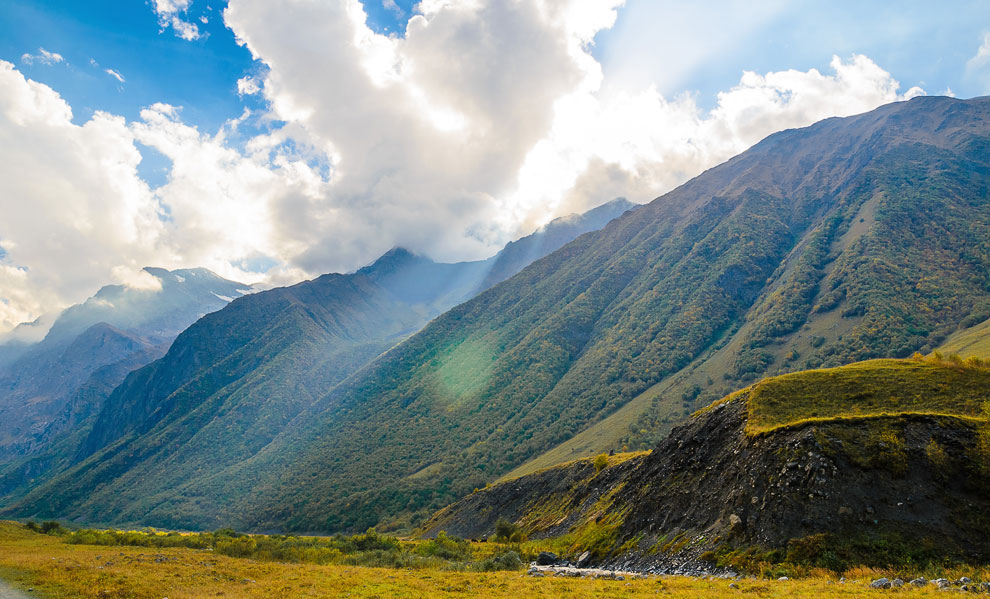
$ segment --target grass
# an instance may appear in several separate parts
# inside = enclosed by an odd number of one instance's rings
[[[567,461],[550,464],[531,471],[522,472],[521,474],[515,475],[515,471],[511,472],[498,480],[495,484],[500,484],[512,481],[527,475],[546,471],[571,467],[580,462],[589,462],[597,458],[597,456],[577,458]],[[606,455],[607,461],[606,467],[611,467],[625,462],[631,459],[640,458],[650,453],[650,451],[641,451],[623,452]]]
[[[847,578],[857,578],[860,583],[835,584],[836,577],[816,570],[801,580],[777,581],[746,579],[735,582],[739,589],[729,588],[731,581],[662,577],[621,581],[574,578],[533,578],[518,572],[469,572],[392,569],[339,565],[288,564],[230,557],[204,550],[181,547],[153,548],[124,546],[114,547],[66,543],[62,538],[30,532],[15,522],[0,522],[0,577],[21,588],[33,588],[32,596],[55,598],[191,599],[204,597],[247,598],[289,597],[418,598],[554,598],[561,597],[626,598],[665,597],[670,599],[748,597],[775,598],[795,597],[850,598],[871,594],[861,583],[888,574],[878,570],[857,569],[847,572]],[[931,587],[911,591],[913,597],[937,597],[944,596]]]
[[[981,418],[984,404],[990,401],[990,370],[981,363],[965,362],[953,357],[947,360],[939,357],[902,360],[870,360],[836,368],[805,371],[766,379],[746,389],[748,409],[747,433],[762,434],[782,427],[798,425],[806,422],[917,414],[948,416],[975,420]]]
[[[958,331],[945,340],[939,348],[941,352],[948,354],[956,354],[966,357],[973,356],[990,357],[990,319],[969,328]]]

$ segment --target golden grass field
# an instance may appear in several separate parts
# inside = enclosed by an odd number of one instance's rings
[[[21,589],[32,589],[30,596],[54,598],[96,598],[177,599],[212,597],[243,598],[306,597],[401,598],[556,598],[560,597],[623,598],[656,597],[682,598],[761,597],[817,597],[828,598],[878,596],[884,593],[907,593],[912,597],[945,596],[931,587],[897,591],[879,591],[866,588],[864,583],[884,573],[863,569],[846,573],[848,578],[859,578],[859,583],[838,584],[834,578],[824,573],[799,580],[784,581],[745,579],[734,582],[739,588],[730,588],[731,580],[708,580],[677,577],[654,577],[624,581],[565,578],[533,578],[520,571],[487,573],[446,571],[432,569],[414,570],[273,563],[215,555],[209,551],[183,548],[153,549],[139,547],[71,545],[56,537],[30,532],[18,523],[4,522],[0,524],[0,578]]]

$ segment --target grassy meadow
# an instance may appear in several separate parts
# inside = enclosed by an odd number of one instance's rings
[[[589,597],[612,598],[667,597],[674,598],[719,597],[856,597],[885,593],[868,589],[864,583],[887,573],[859,568],[845,573],[850,582],[839,584],[837,575],[812,570],[805,578],[783,581],[749,578],[739,580],[654,577],[625,580],[579,578],[531,577],[524,570],[494,571],[448,570],[436,564],[419,567],[388,568],[339,564],[290,563],[233,557],[209,550],[186,547],[144,547],[124,545],[109,546],[70,542],[71,535],[49,535],[30,531],[17,522],[1,522],[0,527],[0,577],[23,590],[32,589],[30,596],[62,598],[188,599],[206,597],[249,598],[290,597],[419,598],[523,598]],[[902,591],[917,597],[942,596],[931,584],[921,588]],[[945,572],[949,576],[990,576],[990,571],[976,572]],[[474,546],[482,554],[493,549]],[[418,542],[409,545],[414,553]]]

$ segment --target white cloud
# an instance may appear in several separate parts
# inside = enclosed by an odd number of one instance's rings
[[[637,93],[608,90],[572,95],[558,102],[555,123],[549,135],[533,148],[520,172],[519,186],[508,204],[510,214],[542,220],[554,214],[585,210],[607,198],[622,195],[642,203],[741,152],[768,135],[782,129],[806,126],[829,116],[846,116],[925,93],[917,87],[898,94],[899,83],[866,56],[854,56],[847,62],[833,56],[830,75],[815,70],[770,72],[764,75],[746,71],[736,86],[718,94],[716,107],[707,113],[699,109],[692,95],[667,100],[653,88]],[[534,202],[541,212],[533,213]]]
[[[382,0],[382,6],[387,10],[393,13],[398,18],[405,16],[405,11],[400,7],[396,4],[394,0]]]
[[[191,0],[153,0],[153,8],[158,18],[161,29],[171,27],[177,36],[188,41],[199,39],[201,35],[196,24],[186,21],[179,15],[184,15],[191,5]],[[208,22],[201,19],[202,24]]]
[[[0,180],[6,181],[0,199],[0,311],[0,332],[85,299],[103,285],[112,282],[143,286],[149,283],[140,270],[147,264],[166,267],[205,266],[224,276],[250,283],[259,278],[230,264],[264,254],[282,265],[271,272],[273,282],[297,281],[307,274],[288,265],[297,249],[291,237],[273,234],[285,205],[325,193],[318,173],[280,149],[280,139],[254,143],[255,151],[245,156],[225,146],[226,127],[213,137],[180,123],[178,109],[160,104],[142,111],[142,120],[128,125],[123,118],[97,111],[83,126],[73,124],[70,106],[48,86],[26,79],[12,64],[0,61]],[[141,159],[136,142],[153,147],[174,161],[167,184],[152,190],[136,172]]]
[[[551,129],[556,101],[600,74],[597,64],[583,48],[598,29],[612,24],[619,2],[423,2],[408,24],[405,39],[377,35],[366,26],[363,8],[355,1],[273,3],[249,0],[229,2],[224,19],[243,43],[269,67],[263,87],[275,118],[292,124],[330,157],[336,176],[326,196],[299,225],[297,235],[307,248],[296,264],[309,271],[353,268],[394,245],[406,245],[442,258],[476,257],[490,253],[510,233],[495,226],[500,196],[510,190],[527,152]]]
[[[56,52],[50,52],[40,47],[38,54],[34,55],[26,53],[21,56],[21,62],[28,65],[32,65],[35,63],[39,63],[50,66],[64,61],[63,56]]]
[[[967,71],[972,71],[984,68],[990,64],[990,32],[984,34],[984,37],[982,43],[977,50],[976,54],[967,61]]]
[[[243,95],[253,95],[258,93],[262,90],[259,81],[255,78],[248,75],[237,80],[237,86],[238,94]]]
[[[117,82],[124,83],[125,79],[121,73],[113,69],[105,69],[105,72],[119,81]]]
[[[84,126],[73,125],[71,108],[48,86],[25,79],[10,63],[0,61],[0,178],[4,183],[4,193],[0,195],[0,243],[7,252],[0,264],[0,330],[86,297],[102,284],[112,280],[112,268],[124,266],[140,269],[154,256],[162,230],[158,205],[145,183],[137,176],[136,167],[141,159],[124,119],[98,111]]]
[[[0,264],[0,330],[83,298],[108,281],[130,281],[143,265],[203,266],[248,283],[258,280],[234,265],[261,258],[276,264],[263,281],[268,286],[326,272],[351,270],[398,244],[446,260],[487,256],[503,243],[554,216],[584,210],[619,195],[646,202],[782,128],[802,126],[828,116],[852,114],[921,92],[915,88],[902,93],[892,76],[863,55],[832,60],[829,71],[744,72],[737,85],[719,94],[714,110],[702,111],[692,96],[665,97],[653,87],[634,89],[613,86],[589,51],[596,32],[613,25],[621,0],[422,1],[403,38],[374,34],[358,0],[290,1],[230,0],[224,20],[259,61],[263,75],[238,80],[238,94],[263,94],[269,113],[244,112],[214,134],[184,124],[179,108],[158,103],[145,109],[136,123],[100,112],[82,126],[72,124],[70,107],[49,87],[27,80],[9,63],[0,63],[0,175],[14,182],[0,198],[0,245],[6,253]],[[137,175],[137,144],[152,147],[172,161],[166,184],[152,190]],[[274,126],[268,133],[230,143],[246,119]],[[157,0],[159,14],[183,14],[190,2]]]

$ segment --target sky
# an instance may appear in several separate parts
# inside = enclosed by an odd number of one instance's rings
[[[119,1],[7,0],[0,4],[0,333],[83,300],[105,284],[153,285],[141,267],[204,267],[244,283],[287,284],[328,272],[350,272],[398,245],[443,261],[483,258],[556,216],[583,211],[620,196],[645,203],[778,131],[928,93],[970,98],[990,93],[990,2],[877,2],[586,0],[175,0]]]

